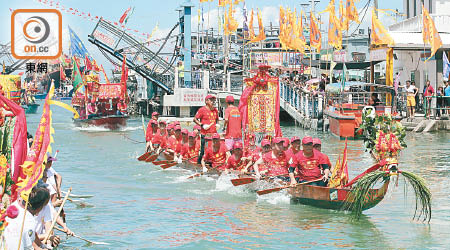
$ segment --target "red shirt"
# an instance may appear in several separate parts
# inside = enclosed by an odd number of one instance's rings
[[[432,96],[434,93],[434,89],[431,84],[426,88],[425,94],[424,92],[424,96]]]
[[[240,170],[246,166],[247,162],[247,161],[242,160],[242,157],[238,159],[237,159],[235,155],[233,155],[229,157],[226,165],[226,169]]]
[[[197,147],[197,145],[192,146],[194,147],[189,147],[189,144],[183,144],[182,147],[181,153],[184,159],[189,159],[189,162],[193,163],[197,163],[197,158],[199,154],[199,147]],[[191,157],[195,157],[193,158]]]
[[[289,149],[285,151],[286,156],[287,154],[288,159],[290,159],[298,152],[300,151],[294,152],[294,151],[292,147],[289,148]]]
[[[126,112],[127,108],[127,105],[124,103],[120,103],[120,101],[117,105],[117,109],[121,112]]]
[[[326,154],[322,153],[321,152],[322,158],[322,164],[327,164],[330,168],[331,170],[332,165],[330,161],[328,156]]]
[[[166,137],[165,135],[161,135],[159,129],[158,132],[153,136],[152,137],[152,144],[160,144],[161,149],[162,148],[166,148]]]
[[[218,119],[218,110],[215,108],[212,110],[205,106],[203,106],[198,110],[196,115],[195,116],[196,119],[200,120],[200,123],[203,125],[208,124],[206,125],[212,124],[208,130],[204,130],[202,125],[200,133],[203,135],[217,133],[215,124]]]
[[[226,166],[225,167],[226,157],[227,149],[222,143],[218,151],[216,152],[213,151],[213,146],[209,147],[205,150],[205,153],[204,158],[205,162],[212,162],[212,167],[214,168],[220,165],[223,165],[218,168],[220,170],[224,170]]]
[[[244,157],[251,157],[253,162],[256,162],[260,157],[261,148],[260,148],[256,146],[254,149],[245,148],[247,149],[244,152]]]
[[[242,138],[242,131],[241,118],[240,113],[238,108],[234,106],[231,106],[225,109],[225,120],[228,120],[225,137],[226,139],[235,138]]]
[[[275,157],[272,151],[267,153],[262,156],[265,163],[268,169],[268,174],[269,176],[288,175],[289,160],[284,152],[279,153],[279,155]]]
[[[313,180],[318,179],[322,177],[321,169],[320,168],[320,164],[325,164],[322,154],[318,151],[314,149],[312,157],[305,157],[302,150],[300,151],[292,157],[291,167],[296,167],[300,176],[300,180],[310,181]]]
[[[146,134],[146,142],[151,141],[154,133],[153,132],[150,122],[147,127]],[[159,130],[156,130],[158,131],[154,134],[159,133]]]
[[[179,140],[173,136],[170,136],[167,140],[167,145],[168,149],[170,149],[177,153],[181,153],[182,141],[181,139]]]

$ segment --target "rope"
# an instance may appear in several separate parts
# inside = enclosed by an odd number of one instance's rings
[[[123,133],[123,137],[127,139],[136,144],[138,144],[147,143],[144,141],[145,142],[135,140],[131,138],[124,134]]]

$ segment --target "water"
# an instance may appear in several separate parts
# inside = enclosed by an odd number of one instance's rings
[[[407,137],[408,148],[404,150],[400,159],[400,169],[416,172],[425,178],[433,194],[432,217],[430,224],[413,221],[413,197],[410,189],[405,199],[403,178],[400,179],[398,187],[393,188],[379,205],[365,212],[360,221],[350,222],[349,214],[290,203],[287,194],[280,192],[257,198],[255,193],[251,193],[244,187],[233,187],[228,181],[229,177],[222,177],[217,181],[208,177],[185,180],[192,172],[173,167],[163,171],[156,166],[136,161],[136,157],[143,153],[144,145],[129,140],[144,141],[140,119],[130,120],[125,131],[110,132],[99,129],[78,129],[73,126],[69,113],[57,107],[53,107],[53,125],[56,131],[53,149],[61,150],[53,167],[63,176],[63,191],[72,186],[74,194],[93,194],[93,198],[83,200],[94,207],[81,208],[69,202],[66,207],[68,225],[77,234],[94,241],[109,242],[110,246],[90,246],[75,238],[67,239],[62,245],[61,249],[152,249],[169,248],[192,249],[289,249],[297,248],[318,249],[448,249],[450,236],[450,133],[417,134],[409,133]],[[328,134],[305,131],[298,127],[282,126],[286,136],[307,134],[320,137],[323,143],[323,151],[329,155],[331,161],[335,163],[339,150],[343,149],[344,142]],[[350,177],[354,177],[374,163],[368,154],[364,152],[362,141],[349,141],[349,165]],[[28,116],[29,131],[35,132],[40,114]]]

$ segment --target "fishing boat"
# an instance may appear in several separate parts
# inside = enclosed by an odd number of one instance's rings
[[[359,129],[362,122],[362,115],[365,110],[372,110],[377,114],[389,113],[395,120],[400,121],[402,118],[399,113],[395,112],[394,110],[392,98],[394,90],[393,88],[385,85],[374,84],[361,82],[345,82],[343,89],[341,83],[335,83],[327,85],[326,91],[330,97],[328,101],[329,104],[324,113],[328,118],[329,122],[329,129],[333,135],[337,136],[341,139],[363,139],[363,132]],[[377,95],[375,103],[369,104],[373,95]],[[377,98],[381,95],[381,100]]]

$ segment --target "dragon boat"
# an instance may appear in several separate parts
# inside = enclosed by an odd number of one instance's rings
[[[89,118],[82,119],[78,118],[79,119],[73,119],[75,126],[84,127],[93,126],[104,127],[110,130],[117,130],[121,128],[126,126],[127,122],[126,122],[129,117],[130,116],[124,115],[110,115],[106,116],[97,116]]]

